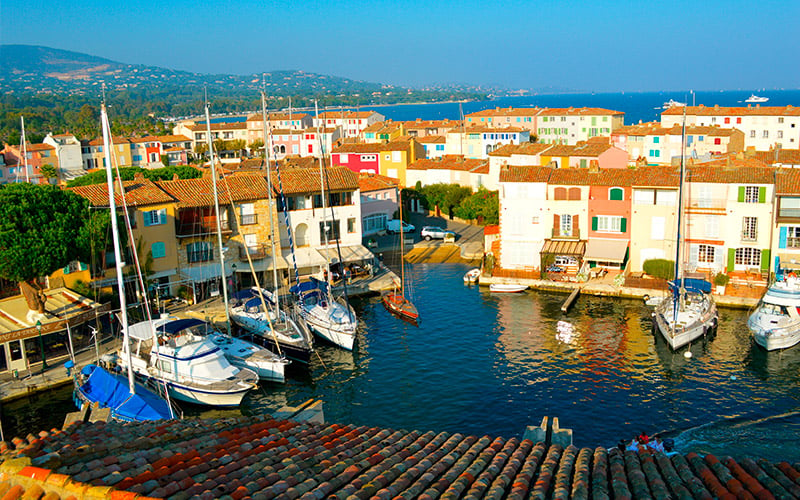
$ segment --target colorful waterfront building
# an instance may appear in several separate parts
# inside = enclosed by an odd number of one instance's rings
[[[445,155],[440,157],[420,159],[408,166],[406,177],[407,185],[414,186],[418,184],[423,186],[441,183],[448,184],[457,184],[464,187],[469,187],[474,191],[485,186],[485,182],[489,174],[489,161],[485,159],[471,159],[458,155]]]
[[[445,136],[441,135],[426,135],[421,137],[417,137],[416,140],[425,148],[425,158],[437,158],[442,156],[445,154],[446,142]]]
[[[423,120],[419,118],[413,121],[402,121],[404,134],[413,137],[420,139],[425,137],[434,136],[444,136],[450,130],[456,128],[462,128],[464,123],[460,120],[451,120],[447,119],[439,120]]]
[[[361,140],[366,143],[390,142],[400,138],[404,133],[402,122],[395,122],[391,120],[385,120],[387,121],[377,122],[372,124],[365,128],[361,133]]]
[[[398,209],[398,180],[377,174],[371,173],[361,173],[358,178],[361,206],[362,236],[366,237],[386,230],[388,221],[393,219],[395,213]]]
[[[320,113],[318,117],[313,117],[313,127],[320,127],[333,128],[342,127],[342,137],[347,138],[356,138],[360,137],[362,131],[375,123],[385,121],[385,116],[374,111],[358,111],[342,110],[340,111],[327,111]]]
[[[685,139],[682,126],[663,127],[659,122],[650,122],[642,124],[620,127],[611,133],[611,143],[628,152],[628,164],[644,163],[652,165],[667,165],[679,163],[681,155],[681,141],[685,140],[684,158],[710,158],[715,155],[739,153],[744,150],[744,132],[735,128],[723,128],[717,125],[711,126],[690,125],[685,128]]]
[[[800,145],[800,108],[791,105],[783,106],[762,106],[758,104],[745,107],[703,106],[671,107],[661,113],[661,124],[665,127],[681,126],[685,112],[686,125],[711,126],[718,126],[722,128],[736,128],[744,132],[744,149],[753,148],[758,151],[768,151],[775,148],[797,149]]]
[[[462,155],[468,158],[486,159],[491,152],[505,145],[530,142],[530,130],[514,127],[503,127],[473,126],[465,129],[452,129],[447,133],[444,153],[450,155]]]
[[[380,170],[379,157],[382,150],[385,145],[378,143],[345,143],[333,149],[331,156],[331,164],[334,166],[341,166],[346,167],[356,173],[363,173],[378,174]]]

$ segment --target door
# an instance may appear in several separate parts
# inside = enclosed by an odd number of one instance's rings
[[[26,361],[24,357],[24,350],[21,344],[22,340],[14,340],[7,343],[8,348],[9,370],[13,372],[15,370],[22,371],[26,369]]]

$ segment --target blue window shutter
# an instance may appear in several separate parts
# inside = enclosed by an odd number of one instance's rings
[[[62,269],[63,274],[65,275],[70,273],[70,266],[68,265]]]
[[[165,257],[166,253],[165,246],[165,242],[154,242],[151,247],[152,256],[155,260],[155,258],[160,258]]]
[[[147,211],[143,213],[144,224],[145,228],[151,226],[151,211]]]
[[[88,269],[88,264],[82,263],[84,262],[79,262],[79,270],[84,271]]]
[[[787,236],[788,228],[784,226],[785,227],[780,227],[779,232],[779,248],[783,249],[787,248]]]
[[[165,208],[159,210],[159,224],[166,224],[166,210]]]

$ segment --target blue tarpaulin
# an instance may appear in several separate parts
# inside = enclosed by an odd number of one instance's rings
[[[140,384],[136,384],[136,393],[131,395],[129,391],[128,379],[124,376],[110,373],[103,368],[89,364],[82,369],[81,373],[87,376],[85,382],[77,388],[87,400],[93,403],[98,403],[100,407],[106,407],[111,409],[113,417],[126,421],[139,421],[169,419],[173,418],[169,405],[166,400],[160,397]]]
[[[683,281],[683,287],[687,292],[702,293],[711,293],[711,283],[705,280],[693,278],[685,278]],[[673,293],[677,293],[681,286],[681,280],[674,280],[669,282],[670,289]]]

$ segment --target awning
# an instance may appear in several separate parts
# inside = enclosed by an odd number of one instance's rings
[[[317,250],[323,259],[327,259],[330,263],[337,263],[339,260],[339,250],[341,253],[341,260],[346,263],[374,259],[374,254],[361,244],[341,247],[338,251],[335,246],[324,247]]]
[[[800,269],[800,254],[787,254],[779,253],[778,255],[780,264],[780,268],[785,269]]]
[[[255,272],[261,272],[273,269],[273,260],[271,256],[266,257],[251,261]],[[245,256],[245,258],[236,263],[236,273],[251,273],[250,266]],[[290,265],[286,258],[291,258],[289,253],[287,253],[288,257],[278,255],[275,260],[276,262],[277,269],[288,269]]]
[[[539,252],[542,254],[548,254],[583,257],[586,247],[586,240],[557,240],[545,239],[545,242],[541,251]]]
[[[149,280],[153,280],[158,279],[164,277],[171,276],[177,274],[177,270],[175,269],[170,269],[168,270],[160,271],[152,273],[153,274],[148,275],[147,279]]]
[[[218,261],[213,263],[205,264],[186,267],[179,270],[179,274],[197,283],[220,278],[220,265]],[[232,272],[232,264],[226,261],[225,266],[226,276],[229,276]]]
[[[587,244],[584,256],[584,260],[620,263],[624,262],[627,253],[629,242],[628,240],[594,239],[590,239]]]
[[[326,262],[322,255],[313,247],[303,247],[295,249],[294,255],[296,260],[297,268],[301,269],[304,268],[310,268],[326,266]],[[289,257],[289,262],[291,262],[291,257]]]

